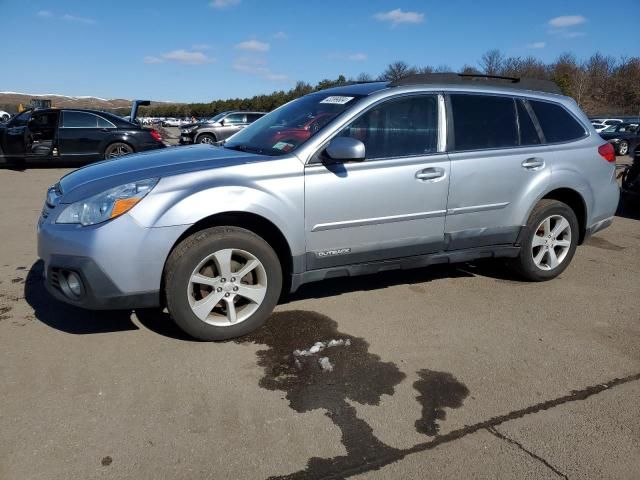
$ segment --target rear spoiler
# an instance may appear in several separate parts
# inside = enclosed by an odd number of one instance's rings
[[[151,102],[148,100],[134,100],[132,103],[130,117],[129,117],[131,122],[133,123],[137,123],[136,120],[139,106],[149,106]]]

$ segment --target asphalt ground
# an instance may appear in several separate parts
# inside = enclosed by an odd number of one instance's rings
[[[193,342],[174,327],[167,315],[82,311],[54,301],[44,292],[36,250],[35,227],[47,187],[70,169],[28,169],[24,171],[0,170],[0,479],[126,479],[317,478],[640,478],[640,211],[622,210],[612,226],[579,247],[572,264],[558,279],[544,283],[522,283],[499,264],[482,262],[327,281],[304,286],[275,312],[265,327],[247,338],[223,343]],[[292,353],[332,339],[346,341],[317,355],[297,357]],[[323,371],[318,360],[328,356],[334,370]]]

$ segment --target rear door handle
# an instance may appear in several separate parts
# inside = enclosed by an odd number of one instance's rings
[[[436,167],[429,167],[431,168],[426,168],[415,173],[415,178],[423,181],[430,180],[434,180],[439,179],[444,177],[445,173],[444,169]]]
[[[528,170],[538,170],[544,167],[545,163],[543,159],[532,157],[534,158],[529,158],[523,161],[521,165],[522,165],[522,167]]]

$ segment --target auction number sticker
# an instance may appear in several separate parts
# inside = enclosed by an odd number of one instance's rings
[[[327,97],[318,103],[327,104],[337,104],[342,105],[347,103],[355,97],[341,96],[330,96],[328,97]]]

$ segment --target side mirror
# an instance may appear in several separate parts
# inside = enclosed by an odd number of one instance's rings
[[[220,125],[224,126],[225,124],[225,119],[222,119],[219,121]]]
[[[335,137],[330,142],[326,148],[325,151],[328,157],[333,160],[345,162],[346,161],[363,161],[365,158],[365,146],[362,141],[351,137]]]

